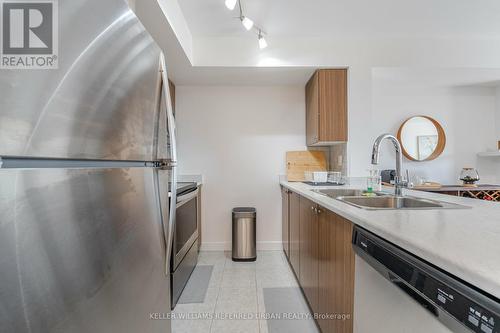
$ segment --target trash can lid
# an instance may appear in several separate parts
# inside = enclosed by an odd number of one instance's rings
[[[256,212],[256,209],[253,207],[236,207],[232,209],[233,213],[252,213]]]
[[[256,209],[252,207],[235,207],[237,208],[233,208],[232,213],[233,218],[256,218]]]

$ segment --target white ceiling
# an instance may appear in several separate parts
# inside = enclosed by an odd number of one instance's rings
[[[288,85],[305,84],[316,66],[325,67],[352,65],[351,58],[364,66],[372,63],[369,57],[375,57],[373,63],[380,66],[384,64],[403,66],[407,63],[421,63],[425,66],[443,66],[442,59],[448,57],[460,66],[467,67],[495,66],[500,43],[500,0],[267,0],[241,0],[246,14],[267,31],[270,47],[263,51],[258,50],[255,35],[246,32],[237,18],[238,12],[227,10],[223,0],[157,0],[153,3],[175,4],[179,14],[175,18],[182,21],[188,33],[181,36],[177,34],[178,26],[171,26],[172,33],[167,33],[164,25],[148,27],[168,56],[169,73],[177,85]],[[374,79],[417,81],[426,81],[431,84],[476,84],[497,86],[500,79],[499,70],[477,71],[472,76],[460,71],[454,73],[418,69],[414,71],[394,71],[374,72]],[[191,45],[191,52],[188,57],[178,38],[187,36],[183,42]],[[371,51],[359,58],[356,53],[360,42],[363,46],[370,45],[373,50],[359,47],[359,52]],[[147,8],[143,12],[156,14],[160,10]],[[408,54],[403,52],[405,45],[412,45]],[[155,22],[147,15],[143,15],[147,23]],[[165,17],[173,15],[169,6],[168,14],[163,10]],[[151,1],[137,1],[137,5]],[[174,24],[169,17],[168,24]],[[416,60],[424,57],[422,63]]]
[[[334,38],[354,36],[369,37],[449,37],[455,38],[466,37],[500,37],[500,0],[494,0],[325,0],[241,0],[246,14],[266,30],[269,35],[275,37],[288,37],[293,36]],[[238,15],[236,9],[232,12],[226,9],[223,0],[178,0],[180,6],[194,38],[213,37],[244,36],[248,34],[237,19],[231,18]]]

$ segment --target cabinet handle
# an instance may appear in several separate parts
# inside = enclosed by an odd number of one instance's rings
[[[321,209],[317,209],[317,213],[320,214],[322,213]]]
[[[311,206],[311,210],[314,211],[314,206]]]

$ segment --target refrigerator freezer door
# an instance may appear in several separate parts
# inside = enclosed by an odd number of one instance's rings
[[[0,325],[0,332],[170,332],[170,321],[165,318],[170,309],[169,276],[166,271],[165,245],[154,168],[135,168],[131,169],[91,169],[0,170]]]
[[[0,70],[0,155],[123,160],[152,160],[156,110],[155,106],[158,71],[159,48],[124,0],[88,0],[84,1],[59,1],[59,70]]]

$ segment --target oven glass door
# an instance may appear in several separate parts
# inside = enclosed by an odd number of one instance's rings
[[[177,209],[176,214],[174,247],[173,251],[174,255],[173,265],[174,263],[174,270],[179,264],[198,237],[198,223],[197,219],[198,213],[197,211],[198,207],[197,199],[198,195],[198,190],[195,190],[178,198]]]

